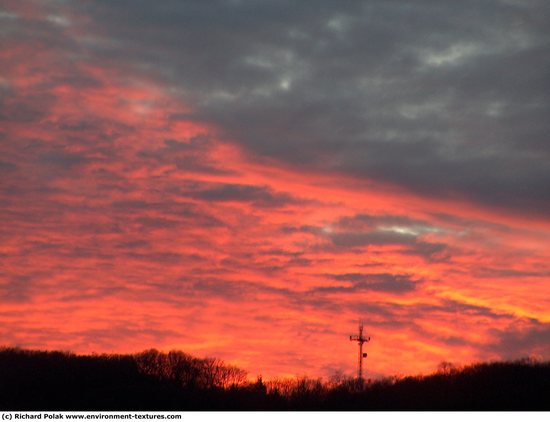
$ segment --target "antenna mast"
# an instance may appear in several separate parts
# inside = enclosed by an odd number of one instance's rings
[[[367,357],[367,353],[363,353],[363,343],[370,341],[370,337],[363,337],[363,324],[361,321],[359,324],[359,335],[350,335],[350,341],[355,341],[359,344],[358,365],[358,378],[359,382],[363,381],[362,367],[362,363],[363,359]]]

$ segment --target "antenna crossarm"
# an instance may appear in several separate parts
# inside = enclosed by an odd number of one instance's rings
[[[351,336],[350,337],[350,341],[356,341],[362,343],[368,342],[370,341],[370,337],[365,337],[353,335]]]

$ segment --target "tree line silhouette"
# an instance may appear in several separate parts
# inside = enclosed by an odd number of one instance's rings
[[[510,362],[481,363],[459,368],[444,362],[436,373],[426,376],[391,377],[361,384],[356,378],[334,377],[328,380],[305,378],[264,380],[260,377],[253,381],[248,380],[246,371],[213,358],[200,359],[180,351],[163,353],[153,349],[131,355],[95,355],[81,356],[66,352],[25,350],[14,348],[2,348],[0,352],[0,410],[7,410],[550,410],[550,361],[540,362],[528,359]]]

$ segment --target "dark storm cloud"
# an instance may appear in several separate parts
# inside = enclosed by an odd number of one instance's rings
[[[544,0],[522,1],[503,0],[473,1],[373,1],[359,2],[305,1],[173,1],[159,3],[142,1],[96,2],[79,6],[112,38],[108,42],[98,39],[86,45],[100,55],[135,63],[180,88],[195,109],[194,117],[217,124],[225,134],[255,152],[297,164],[328,170],[344,171],[398,184],[428,195],[458,195],[490,205],[548,215],[550,208],[549,134],[550,75],[550,4]]]

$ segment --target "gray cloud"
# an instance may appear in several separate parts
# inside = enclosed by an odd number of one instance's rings
[[[82,155],[63,151],[49,151],[51,152],[46,152],[38,156],[38,161],[43,164],[63,168],[71,168],[76,165],[81,164],[86,162],[86,157]]]
[[[340,218],[335,225],[335,231],[326,233],[333,245],[340,248],[352,248],[368,246],[391,245],[397,245],[405,247],[402,253],[421,256],[430,260],[443,260],[449,257],[448,245],[442,243],[429,242],[422,239],[423,234],[443,232],[447,229],[434,226],[424,221],[411,219],[400,215],[377,215],[359,214]]]
[[[30,295],[30,291],[32,287],[32,281],[31,277],[27,276],[15,276],[8,277],[8,281],[1,284],[0,287],[0,297],[3,301],[10,302],[23,302],[27,301]]]
[[[530,277],[539,278],[546,278],[550,277],[550,272],[544,269],[537,271],[520,271],[512,269],[506,268],[501,268],[484,267],[474,270],[475,276],[481,278],[532,278]]]
[[[193,118],[214,122],[230,137],[255,152],[302,166],[347,172],[395,183],[426,195],[459,195],[485,204],[547,215],[550,205],[548,160],[550,156],[548,144],[550,92],[548,49],[550,42],[550,4],[537,0],[522,2],[492,0],[483,2],[426,1],[420,2],[390,1],[347,2],[227,1],[197,2],[164,1],[162,5],[145,2],[97,2],[80,5],[81,11],[91,15],[114,42],[98,42],[88,46],[97,54],[141,65],[183,90],[185,97],[196,107]]]
[[[0,160],[0,172],[13,172],[11,171],[17,170],[17,165],[11,162],[3,161]]]
[[[366,229],[370,229],[382,226],[388,227],[391,226],[397,226],[406,227],[418,232],[427,232],[436,230],[425,221],[415,220],[405,216],[397,215],[372,215],[363,213],[350,216],[341,217],[338,221],[338,226],[348,230]]]
[[[334,279],[340,281],[347,281],[352,283],[352,287],[331,287],[317,289],[324,291],[350,291],[367,290],[391,292],[395,293],[412,291],[416,288],[416,284],[410,277],[402,275],[386,274],[387,273],[375,274],[349,273],[347,274],[341,274],[333,276]]]
[[[334,252],[344,251],[348,252],[355,251],[362,254],[362,248],[370,246],[377,246],[392,245],[401,247],[400,253],[419,256],[431,261],[438,261],[447,260],[451,254],[449,246],[444,243],[423,240],[423,234],[444,232],[448,229],[434,226],[423,221],[411,219],[400,215],[377,215],[360,214],[338,218],[330,228],[307,225],[297,226],[284,226],[280,229],[284,234],[302,233],[325,238],[330,242],[319,247]]]
[[[136,157],[146,160],[153,160],[164,165],[172,163],[179,169],[189,172],[193,172],[213,174],[229,174],[231,172],[223,168],[208,156],[214,142],[207,135],[202,135],[180,140],[172,139],[165,139],[163,147],[154,150],[148,149],[139,150]]]
[[[190,223],[204,227],[211,228],[224,226],[223,221],[218,218],[207,210],[189,202],[180,202],[168,200],[160,201],[130,200],[116,200],[111,203],[112,209],[122,215],[125,220],[133,220],[140,225],[141,229],[163,229],[174,228],[179,224]],[[157,212],[161,213],[163,217],[156,216],[150,217],[143,214],[149,212]]]
[[[537,356],[547,360],[550,356],[550,349],[548,346],[550,343],[550,324],[546,323],[532,322],[531,326],[523,329],[511,327],[510,329],[501,331],[499,330],[493,330],[493,333],[496,337],[496,342],[489,347],[489,350],[500,355],[504,359],[516,359],[522,357]]]
[[[235,201],[236,202],[246,202],[251,203],[259,207],[279,207],[287,205],[297,204],[301,201],[286,193],[275,192],[267,186],[261,186],[237,184],[209,184],[196,190],[191,190],[186,193],[189,197],[206,201],[223,202]]]
[[[342,247],[351,247],[375,245],[389,245],[393,244],[408,245],[413,245],[417,239],[413,236],[391,232],[373,231],[375,232],[356,233],[358,232],[341,232],[333,234],[330,237],[334,245]]]

